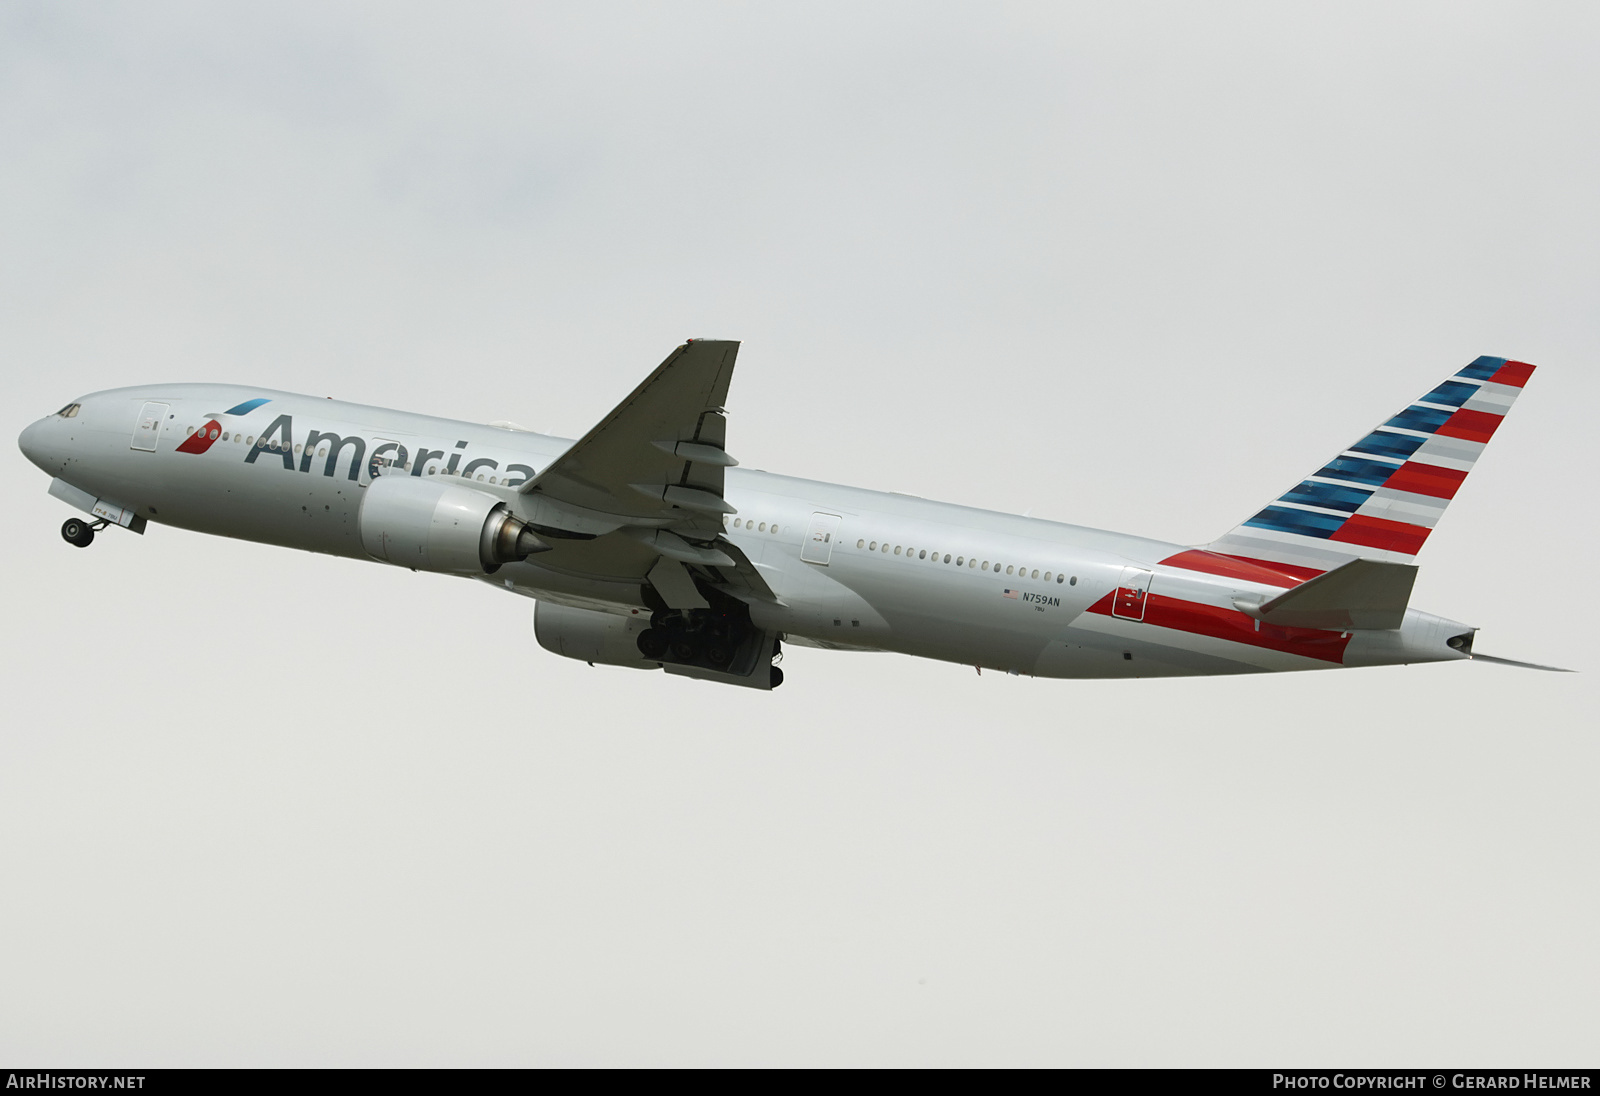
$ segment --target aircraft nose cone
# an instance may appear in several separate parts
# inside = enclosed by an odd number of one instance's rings
[[[32,463],[43,468],[46,458],[46,451],[45,435],[47,431],[47,424],[45,420],[39,420],[26,427],[18,437],[18,445],[22,452]]]

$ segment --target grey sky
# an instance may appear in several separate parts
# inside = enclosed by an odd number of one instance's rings
[[[8,4],[0,8],[0,352],[8,436],[84,391],[159,380],[229,380],[578,435],[686,336],[742,338],[729,447],[748,465],[1189,542],[1208,541],[1447,373],[1488,352],[1542,366],[1424,553],[1414,604],[1481,627],[1479,650],[1587,670],[1564,677],[1461,664],[1194,682],[1033,682],[901,658],[789,650],[786,687],[770,696],[565,661],[535,646],[527,603],[472,584],[156,528],[73,551],[56,534],[67,512],[17,451],[0,465],[9,529],[0,790],[0,1060],[33,1064],[1583,1064],[1600,1047],[1600,880],[1593,506],[1588,497],[1600,332],[1600,17],[1592,5],[400,5]]]

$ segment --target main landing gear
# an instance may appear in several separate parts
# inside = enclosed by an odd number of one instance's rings
[[[747,609],[729,599],[719,599],[720,604],[714,608],[687,610],[661,608],[652,613],[650,627],[638,634],[636,644],[640,653],[648,660],[699,667],[738,676],[768,672],[771,689],[783,682],[783,672],[775,665],[753,668],[753,661],[765,647],[761,646],[762,634],[750,624]]]
[[[652,613],[651,627],[638,635],[637,646],[645,658],[703,665],[716,670],[726,670],[748,631],[743,622],[731,613],[720,613],[710,610],[667,610]]]
[[[92,522],[77,518],[70,518],[61,526],[61,536],[71,545],[81,548],[89,546],[93,541],[95,532],[109,524],[107,520],[103,519]]]

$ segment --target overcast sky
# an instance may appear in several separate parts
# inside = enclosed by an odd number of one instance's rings
[[[1481,627],[1479,651],[1585,670],[1556,676],[1476,663],[1206,680],[1082,682],[1018,679],[895,656],[788,650],[785,687],[770,695],[561,660],[533,642],[530,604],[476,584],[159,528],[69,548],[44,476],[13,449],[0,466],[8,522],[0,770],[0,1062],[35,1065],[877,1064],[1592,1065],[1600,1048],[1600,821],[1593,466],[1600,322],[1600,13],[1592,4],[635,4],[33,3],[0,4],[0,351],[7,436],[86,391],[163,380],[240,382],[578,436],[687,336],[743,339],[730,400],[730,448],[747,465],[1193,543],[1207,542],[1479,353],[1542,367],[1423,553],[1413,605]]]

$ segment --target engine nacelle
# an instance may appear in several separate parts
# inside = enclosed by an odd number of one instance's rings
[[[487,493],[443,480],[394,475],[375,478],[365,490],[357,522],[364,550],[379,560],[420,570],[460,574],[491,574],[505,563],[519,561],[536,552],[550,549],[502,501]]]
[[[552,653],[588,662],[655,670],[661,663],[644,658],[637,645],[637,636],[649,627],[649,617],[643,614],[628,616],[588,609],[576,608],[542,600],[535,604],[534,625],[537,642]]]
[[[552,653],[586,662],[642,669],[661,669],[670,674],[764,690],[775,688],[783,681],[782,671],[772,663],[778,651],[778,637],[774,633],[749,629],[732,638],[705,627],[694,633],[682,627],[685,622],[659,610],[653,616],[642,613],[621,614],[566,606],[540,599],[536,604],[534,618],[535,635],[540,645]],[[711,645],[726,639],[731,643],[719,654],[711,653]]]

